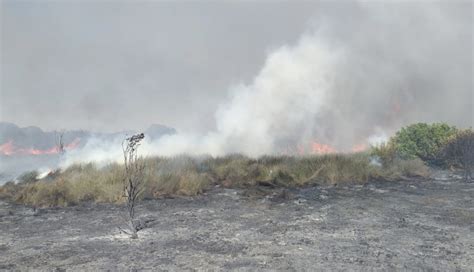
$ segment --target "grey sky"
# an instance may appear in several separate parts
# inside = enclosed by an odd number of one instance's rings
[[[445,121],[464,126],[473,124],[472,51],[472,3],[445,1],[438,5],[431,1],[412,3],[401,1],[384,5],[379,2],[359,3],[299,2],[157,2],[78,1],[49,2],[2,1],[1,71],[0,120],[14,122],[20,125],[37,125],[45,129],[80,128],[104,131],[145,128],[153,122],[175,127],[181,131],[203,132],[214,129],[216,108],[229,102],[228,88],[240,83],[250,84],[265,64],[268,55],[283,46],[294,47],[303,35],[318,30],[314,42],[322,42],[346,53],[347,59],[340,62],[332,75],[339,78],[329,93],[331,100],[324,106],[331,109],[320,111],[314,116],[310,115],[301,125],[312,123],[331,138],[344,129],[357,133],[353,128],[368,128],[390,122],[389,128],[415,121]],[[402,104],[400,113],[393,117],[387,109],[397,102]],[[244,104],[236,108],[241,112],[255,111]],[[293,107],[290,103],[281,114],[283,118]],[[272,102],[270,97],[257,106],[265,107]],[[318,74],[318,70],[309,69],[310,73]],[[302,134],[295,127],[294,134]],[[234,121],[240,117],[231,115]],[[267,124],[279,123],[275,120]]]
[[[319,5],[314,3],[229,3],[207,2],[196,3],[154,2],[127,3],[91,1],[47,2],[3,1],[1,21],[2,71],[0,119],[24,125],[37,125],[47,129],[68,128],[80,128],[98,130],[115,130],[129,128],[144,128],[153,123],[161,123],[183,130],[206,130],[214,127],[214,113],[218,104],[226,97],[230,85],[251,80],[261,67],[269,50],[287,43],[295,42],[308,26],[319,9]]]

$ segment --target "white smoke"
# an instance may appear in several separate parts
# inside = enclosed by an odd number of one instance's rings
[[[59,166],[62,168],[65,168],[73,164],[78,163],[87,163],[92,162],[96,163],[100,165],[112,162],[120,162],[123,157],[122,152],[121,146],[122,142],[125,138],[125,135],[121,136],[118,136],[112,139],[105,139],[96,137],[92,137],[88,139],[87,143],[81,148],[69,150],[62,156],[61,161]]]
[[[280,152],[289,146],[306,145],[312,141],[316,141],[333,146],[339,151],[348,151],[352,146],[360,144],[379,144],[401,126],[412,122],[451,121],[460,119],[456,113],[438,112],[439,107],[449,107],[463,111],[467,107],[472,107],[472,60],[464,60],[452,50],[471,50],[466,35],[473,27],[456,18],[472,14],[458,14],[459,8],[427,3],[420,5],[395,5],[390,6],[362,4],[358,12],[364,15],[351,25],[341,25],[339,18],[329,16],[320,20],[318,28],[309,30],[293,45],[284,45],[269,53],[261,70],[250,83],[231,87],[228,99],[221,104],[216,111],[216,129],[203,135],[189,134],[167,135],[155,141],[144,141],[141,151],[145,155],[207,154],[216,155],[237,152],[253,156]],[[64,164],[87,161],[121,161],[121,137],[111,142],[92,140],[82,149],[67,153]],[[464,117],[463,125],[472,123],[472,116]]]
[[[370,145],[371,146],[380,146],[388,142],[389,138],[389,136],[384,132],[382,131],[378,133],[373,135],[368,138],[368,142]]]
[[[278,152],[282,141],[297,143],[310,140],[313,133],[314,123],[307,120],[313,120],[327,102],[327,92],[333,87],[335,70],[343,55],[336,48],[331,49],[313,36],[304,35],[294,47],[283,46],[269,55],[263,68],[250,85],[242,85],[231,88],[229,100],[221,105],[216,112],[217,130],[204,135],[194,135],[186,134],[166,135],[154,142],[145,141],[141,148],[143,154],[152,155],[174,155],[185,153],[194,155],[201,154],[219,155],[237,152],[253,156]],[[82,149],[73,151],[67,154],[64,161],[64,166],[75,162],[94,161],[119,161],[121,157],[121,137],[106,143],[102,140],[92,139]],[[295,140],[295,132],[300,135]]]

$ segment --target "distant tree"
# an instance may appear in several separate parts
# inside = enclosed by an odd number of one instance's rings
[[[56,132],[56,147],[59,155],[61,155],[65,153],[64,136],[64,130],[60,130],[59,132]]]
[[[140,146],[140,142],[144,139],[144,134],[140,133],[127,138],[122,142],[122,146],[124,159],[125,172],[124,185],[124,197],[126,197],[127,213],[130,232],[123,231],[131,236],[131,238],[136,238],[138,237],[137,233],[140,227],[140,223],[135,216],[135,208],[140,196],[143,192],[144,188],[144,172],[145,164],[143,159],[138,156],[138,147]]]
[[[473,177],[472,170],[474,167],[474,133],[472,129],[468,129],[466,130],[462,130],[457,133],[448,139],[443,148],[442,153],[447,164],[450,165],[455,165],[461,167],[464,171],[464,176],[465,180],[472,179]]]

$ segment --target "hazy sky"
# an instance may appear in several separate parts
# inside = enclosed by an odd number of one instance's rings
[[[420,2],[413,7],[407,2],[393,2],[390,7],[373,9],[357,3],[277,2],[226,2],[222,1],[192,2],[43,1],[2,1],[1,24],[1,73],[0,120],[14,122],[22,126],[36,125],[46,129],[79,128],[103,131],[147,128],[152,122],[171,126],[183,131],[204,132],[215,128],[215,113],[219,105],[226,105],[230,86],[250,84],[265,66],[267,56],[282,46],[297,47],[289,50],[299,53],[298,44],[303,34],[321,28],[327,30],[313,42],[335,43],[342,51],[350,52],[346,66],[339,60],[334,75],[356,76],[349,80],[343,79],[330,86],[349,88],[351,92],[334,92],[334,107],[356,101],[354,109],[340,108],[337,113],[318,113],[316,117],[336,120],[354,116],[354,110],[371,106],[368,101],[373,97],[378,109],[359,116],[360,120],[374,119],[386,107],[379,102],[390,96],[400,95],[411,110],[406,120],[445,120],[464,125],[472,123],[472,3],[466,2],[453,5],[445,1],[439,6],[425,8],[433,2]],[[446,100],[450,100],[449,109],[439,109]],[[417,109],[420,101],[432,103]],[[388,89],[374,96],[376,88]],[[357,96],[358,85],[365,92]],[[270,98],[262,103],[272,103]]]
[[[214,126],[214,113],[218,104],[226,97],[229,87],[234,84],[251,80],[261,67],[269,50],[281,45],[294,42],[310,24],[320,5],[313,3],[221,3],[216,1],[195,3],[161,2],[71,1],[46,1],[41,3],[26,1],[2,1],[1,28],[2,77],[1,88],[1,120],[13,122],[23,125],[37,125],[47,129],[68,128],[80,128],[98,130],[113,130],[129,128],[144,128],[153,123],[161,123],[183,130],[206,130]]]

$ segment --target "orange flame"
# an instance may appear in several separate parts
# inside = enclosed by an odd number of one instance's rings
[[[326,144],[322,144],[314,141],[311,144],[311,153],[316,154],[326,154],[335,153],[338,151],[333,147],[331,146]]]
[[[366,150],[367,148],[367,144],[363,143],[359,144],[357,144],[352,147],[351,151],[354,152],[361,152]]]
[[[1,145],[0,146],[0,153],[4,155],[10,155],[14,154],[14,150],[15,148],[13,144],[13,140],[9,140],[9,141]]]
[[[288,148],[288,152],[284,153],[287,154],[295,154],[295,152],[300,155],[316,154],[317,155],[326,154],[337,153],[337,149],[327,144],[323,144],[318,142],[314,139],[311,143],[307,144],[298,144],[295,151],[293,148],[293,152],[291,152],[292,148]]]
[[[0,154],[8,156],[13,155],[45,155],[58,154],[60,151],[58,146],[50,147],[52,148],[41,150],[43,149],[29,148],[18,148],[14,145],[14,141],[13,140],[9,140],[9,141],[1,145],[0,146]],[[65,151],[66,150],[71,150],[77,148],[79,144],[80,140],[80,138],[76,138],[70,143],[64,146]]]
[[[354,145],[350,150],[347,150],[343,151],[339,150],[333,146],[326,144],[324,144],[315,140],[314,140],[308,145],[297,145],[297,152],[299,155],[312,154],[321,155],[328,154],[332,154],[342,152],[361,152],[367,150],[368,147],[366,143],[362,143]]]
[[[72,142],[66,145],[65,148],[67,150],[71,150],[77,148],[80,142],[80,138],[75,138]]]

